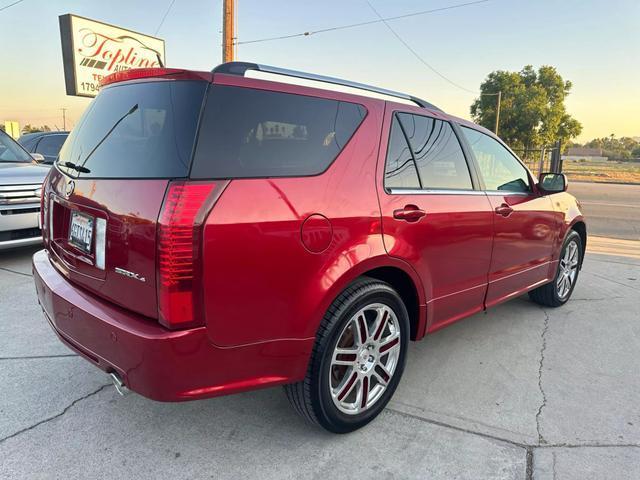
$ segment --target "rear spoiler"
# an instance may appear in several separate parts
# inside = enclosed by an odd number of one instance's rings
[[[100,83],[100,87],[115,83],[148,78],[162,78],[171,77],[176,79],[197,80],[201,80],[212,81],[212,74],[208,72],[201,72],[172,68],[161,68],[155,67],[153,68],[144,68],[130,69],[113,73],[103,77]]]

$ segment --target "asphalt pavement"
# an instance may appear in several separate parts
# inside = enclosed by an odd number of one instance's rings
[[[172,478],[255,479],[375,478],[560,480],[564,479],[633,480],[640,478],[640,380],[638,374],[640,363],[640,259],[605,251],[613,240],[599,253],[589,253],[571,302],[559,309],[545,309],[522,297],[455,324],[410,347],[407,369],[393,400],[379,418],[366,427],[349,435],[334,435],[306,424],[290,407],[280,387],[214,399],[175,404],[153,402],[135,394],[119,397],[106,375],[61,345],[46,323],[37,304],[30,271],[32,249],[0,254],[0,479]],[[640,255],[640,242],[627,248]]]
[[[587,221],[587,229],[590,235],[609,237],[632,240],[640,240],[640,185],[608,184],[603,183],[569,182],[569,191],[581,202]]]

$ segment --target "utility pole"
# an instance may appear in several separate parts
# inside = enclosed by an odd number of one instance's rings
[[[495,124],[495,128],[494,132],[496,136],[498,135],[499,127],[499,121],[501,105],[501,91],[498,91],[497,95],[496,116]]]
[[[63,122],[63,130],[66,131],[66,109],[68,108],[61,108],[62,112]]]
[[[235,26],[235,0],[223,0],[223,37],[222,54],[223,62],[230,62],[234,60]]]

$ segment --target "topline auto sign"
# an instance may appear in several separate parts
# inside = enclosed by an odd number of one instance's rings
[[[165,45],[164,40],[101,22],[70,14],[66,14],[59,17],[66,90],[67,95],[93,97],[97,95],[101,79],[111,73],[136,68],[162,67],[165,63]]]

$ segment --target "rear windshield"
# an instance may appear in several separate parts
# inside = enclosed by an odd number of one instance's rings
[[[326,170],[344,147],[365,117],[366,111],[361,105],[328,99],[253,89],[218,85],[210,90],[201,126],[190,178],[239,178],[305,176],[318,174]]]
[[[60,169],[72,176],[86,178],[96,177],[105,178],[167,178],[184,177],[188,175],[197,126],[202,103],[208,83],[199,81],[154,81],[142,83],[115,85],[103,89],[89,107],[61,150],[57,164]]]

